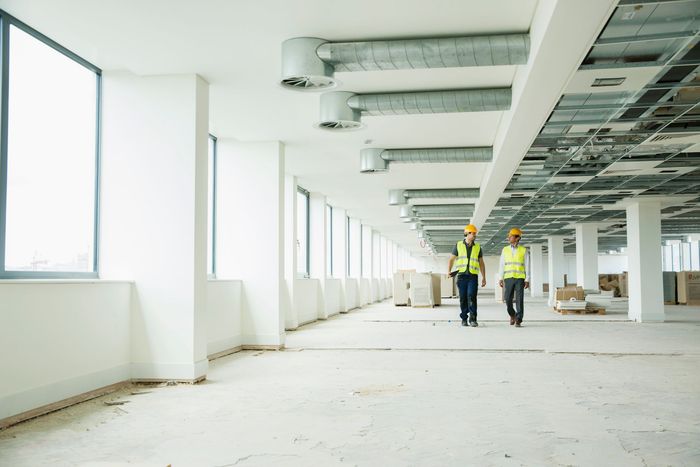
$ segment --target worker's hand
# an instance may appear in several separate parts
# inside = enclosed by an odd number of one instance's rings
[[[452,277],[451,274],[452,273],[447,273],[445,276],[446,279],[450,279]]]
[[[529,281],[525,281],[524,284],[524,289],[528,289],[529,287],[529,283],[530,285]]]
[[[504,282],[503,280],[499,280],[499,285],[502,289],[504,286]]]
[[[485,277],[482,277],[481,286],[482,288],[485,287],[486,283],[486,281]]]

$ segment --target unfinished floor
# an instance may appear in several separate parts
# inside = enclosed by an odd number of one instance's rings
[[[317,466],[350,465],[366,466],[603,465],[700,465],[700,307],[668,306],[666,324],[641,324],[628,322],[625,315],[557,315],[541,300],[527,300],[524,328],[509,327],[503,306],[486,297],[480,297],[479,328],[461,328],[456,300],[448,300],[436,309],[395,307],[386,301],[289,332],[285,351],[242,352],[212,361],[207,379],[203,384],[154,387],[136,386],[0,431],[0,466],[76,465],[85,466],[131,465],[176,466]]]

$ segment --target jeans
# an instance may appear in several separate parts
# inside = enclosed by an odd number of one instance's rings
[[[461,311],[460,316],[461,320],[466,320],[470,316],[472,320],[476,321],[477,317],[477,304],[478,282],[478,275],[457,275],[457,285],[460,297],[460,307]]]
[[[510,278],[504,279],[504,297],[507,307],[507,311],[510,316],[515,318],[516,322],[522,322],[524,314],[524,279]],[[513,300],[515,294],[515,298],[516,310],[513,306]]]

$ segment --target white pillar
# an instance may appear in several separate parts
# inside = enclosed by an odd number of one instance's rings
[[[102,279],[126,279],[134,281],[131,327],[131,375],[132,379],[196,381],[204,377],[208,368],[206,322],[207,288],[208,83],[194,74],[142,77],[122,72],[104,72],[102,160],[100,195],[100,275]]]
[[[563,242],[564,238],[563,236],[550,236],[548,239],[548,260],[549,282],[549,298],[548,302],[550,306],[556,306],[556,301],[555,297],[556,293],[556,287],[564,287],[564,275],[567,268],[566,260],[564,254]]]
[[[541,297],[544,295],[543,290],[543,280],[544,276],[543,265],[543,244],[532,244],[530,247],[530,292],[532,297]]]
[[[217,277],[242,280],[243,297],[241,311],[242,345],[266,348],[278,348],[284,345],[285,318],[291,303],[285,278],[290,271],[295,271],[296,265],[295,261],[296,249],[285,235],[285,204],[296,205],[296,199],[289,186],[285,193],[284,156],[284,147],[280,142],[242,143],[220,137],[217,142],[218,195],[217,200]]]
[[[298,311],[296,305],[295,290],[295,286],[297,278],[298,261],[297,234],[297,221],[298,217],[297,208],[297,182],[296,177],[285,173],[284,180],[284,223],[283,238],[285,255],[284,260],[284,279],[282,293],[282,298],[286,302],[284,320],[284,328],[287,330],[293,330],[299,327]]]
[[[599,290],[598,273],[598,228],[596,223],[584,223],[582,224],[576,224],[576,268],[577,284],[588,290]]]
[[[629,271],[628,275],[629,309],[628,315],[630,319],[641,322],[655,321],[660,322],[665,320],[663,297],[661,253],[659,247],[661,239],[660,201],[640,200],[632,202],[626,209],[627,213],[627,246]]]
[[[361,247],[362,243],[362,229],[360,221],[358,219],[350,218],[350,230],[349,234],[350,252],[349,256],[350,266],[350,277],[357,279],[358,283],[362,276],[361,269],[362,256],[363,252]]]
[[[363,304],[367,304],[372,303],[372,284],[373,262],[373,238],[371,226],[362,225],[362,265],[361,292],[362,300]]]
[[[326,281],[328,276],[327,265],[327,254],[328,256],[327,243],[331,240],[327,237],[326,228],[327,222],[331,222],[327,215],[327,209],[326,198],[322,193],[311,192],[309,196],[309,224],[310,269],[309,274],[310,278],[318,281],[320,292],[317,296],[317,310],[319,319],[327,319],[329,313],[326,307],[325,295],[326,289]]]
[[[347,276],[347,228],[346,219],[347,215],[345,210],[340,208],[334,207],[332,216],[333,236],[333,277],[344,280]]]

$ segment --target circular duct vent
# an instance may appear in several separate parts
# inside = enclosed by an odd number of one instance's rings
[[[350,92],[335,91],[322,94],[320,101],[320,120],[316,127],[327,130],[338,131],[358,129],[362,127],[360,111],[350,108],[347,102],[349,98],[356,95]]]
[[[342,130],[351,130],[361,128],[362,124],[359,122],[343,120],[338,120],[334,121],[330,121],[322,122],[318,123],[318,128],[337,131]]]
[[[289,89],[305,91],[318,91],[331,88],[337,85],[333,77],[334,67],[320,59],[315,51],[322,44],[326,43],[324,39],[303,37],[286,40],[282,45],[282,70],[281,85]]]
[[[316,91],[325,89],[329,89],[336,86],[336,82],[331,78],[324,76],[310,76],[298,76],[282,79],[281,83],[284,87],[293,88],[294,90],[311,91]]]

